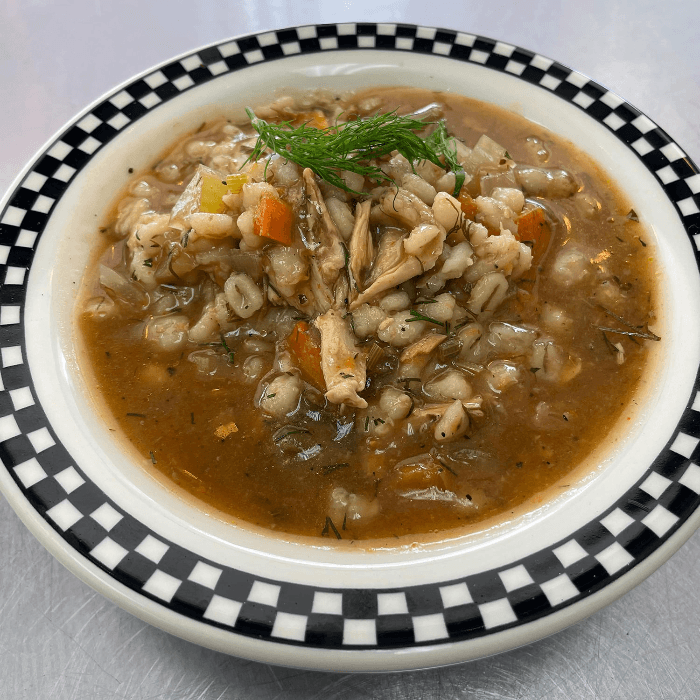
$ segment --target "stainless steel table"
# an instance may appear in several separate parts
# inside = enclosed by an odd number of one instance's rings
[[[700,689],[700,533],[696,534],[668,563],[628,595],[586,621],[539,643],[493,658],[439,670],[377,676],[304,672],[238,660],[178,640],[124,613],[64,570],[31,536],[5,501],[0,499],[0,697],[10,700],[102,700],[107,698],[185,700],[318,698],[324,700],[359,698],[608,699],[699,698]],[[342,2],[241,0],[233,2],[163,0],[108,2],[79,0],[70,3],[6,0],[0,7],[0,190],[5,190],[25,162],[71,116],[108,89],[153,64],[200,45],[240,33],[309,22],[400,21],[451,27],[496,38],[554,57],[614,89],[662,125],[695,160],[700,162],[700,1],[594,0],[584,3],[490,1],[476,4],[450,1],[346,0]]]

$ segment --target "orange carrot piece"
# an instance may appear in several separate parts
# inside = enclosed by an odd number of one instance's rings
[[[467,218],[473,221],[475,219],[477,211],[476,203],[472,197],[462,189],[458,196],[458,200],[460,203],[462,211]]]
[[[292,122],[293,126],[299,126],[303,124],[319,129],[326,129],[329,125],[325,115],[319,110],[313,110],[315,111],[301,113],[295,116]]]
[[[268,238],[287,246],[292,244],[292,233],[293,213],[291,207],[280,199],[271,195],[263,195],[256,210],[254,218],[254,234]]]
[[[517,219],[517,238],[521,241],[532,241],[536,243],[543,234],[544,236],[545,220],[544,212],[541,208],[536,207]]]
[[[520,242],[531,243],[533,259],[532,264],[534,268],[537,265],[548,248],[551,236],[550,228],[546,221],[544,212],[541,208],[536,207],[517,219],[517,232],[516,237]]]
[[[321,390],[325,391],[326,386],[321,364],[321,353],[320,340],[313,334],[311,326],[305,321],[298,321],[287,339],[287,345],[296,366],[301,370],[302,374],[307,381]]]

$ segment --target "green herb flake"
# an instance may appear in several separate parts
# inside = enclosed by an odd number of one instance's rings
[[[151,268],[153,263],[152,258],[151,260],[150,258],[143,261],[143,265],[147,267]]]
[[[329,536],[331,530],[338,540],[342,539],[342,538],[332,520],[328,515],[326,518],[325,525],[320,535],[325,537]]]
[[[234,353],[229,347],[226,342],[225,337],[221,334],[221,343],[228,357],[229,364],[234,364],[234,360],[235,358]]]
[[[157,464],[157,459],[156,461],[155,455],[153,450],[152,449],[149,453],[151,460],[154,465]]]
[[[337,470],[349,467],[351,465],[347,462],[337,463],[323,466],[321,469],[322,474],[326,475],[331,473]]]
[[[597,326],[598,329],[604,332],[627,336],[633,338],[639,338],[648,340],[659,341],[662,339],[650,331],[635,331],[631,330],[629,331],[607,327]]]
[[[288,437],[292,435],[305,433],[309,435],[311,431],[307,429],[300,428],[300,429],[291,430],[279,436],[274,439],[275,442],[279,442]]]
[[[409,311],[411,318],[406,318],[404,322],[409,322],[423,321],[431,323],[440,326],[444,327],[445,323],[437,320],[431,317],[422,314],[414,310]]]
[[[455,476],[457,476],[457,472],[453,469],[441,459],[438,459],[438,462],[449,472]]]

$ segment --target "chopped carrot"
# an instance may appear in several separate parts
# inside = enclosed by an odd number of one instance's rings
[[[517,237],[520,241],[532,241],[536,243],[543,234],[545,219],[544,211],[537,206],[517,219],[518,226]]]
[[[272,195],[267,194],[262,196],[254,217],[254,234],[268,238],[287,246],[292,244],[292,231],[293,215],[291,207],[280,199]]]
[[[287,339],[288,348],[296,366],[301,370],[302,374],[307,381],[321,390],[325,390],[326,386],[321,364],[321,349],[320,340],[306,321],[298,321]]]
[[[520,241],[531,245],[533,258],[532,263],[533,268],[538,264],[548,248],[551,236],[550,228],[546,221],[544,211],[537,206],[517,219],[517,231],[516,238]]]
[[[445,488],[448,476],[447,471],[439,464],[431,459],[424,461],[420,461],[410,464],[396,465],[390,478],[394,482],[403,490],[407,490],[433,488]]]
[[[329,125],[325,115],[319,110],[315,110],[310,112],[305,112],[297,114],[292,121],[293,126],[301,126],[302,124],[319,129],[326,129]]]
[[[244,173],[240,173],[238,174],[234,174],[226,177],[226,184],[230,192],[234,194],[241,192],[243,185],[249,181],[248,175]]]
[[[222,199],[224,195],[228,192],[228,187],[227,183],[212,175],[204,174],[202,180],[200,202],[200,211],[207,213],[223,213],[226,207]]]
[[[219,439],[223,440],[231,434],[238,432],[238,428],[235,422],[231,422],[227,424],[223,424],[216,428],[214,433]]]
[[[467,218],[473,221],[476,217],[477,209],[475,201],[463,188],[457,198],[460,203],[462,211]]]

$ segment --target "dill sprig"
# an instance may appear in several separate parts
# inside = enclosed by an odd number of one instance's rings
[[[411,309],[409,312],[411,317],[403,320],[408,323],[410,322],[423,321],[431,323],[440,326],[445,327],[445,323]]]
[[[341,123],[321,129],[305,124],[295,126],[289,121],[272,124],[256,116],[250,108],[245,108],[251,124],[259,136],[252,152],[246,162],[259,160],[267,148],[304,168],[309,168],[320,178],[341,189],[354,194],[362,194],[347,186],[339,174],[344,170],[359,174],[376,183],[392,179],[377,166],[368,162],[373,159],[378,159],[398,151],[412,163],[426,160],[446,170],[453,170],[456,176],[455,197],[459,192],[466,176],[458,161],[453,138],[448,135],[444,121],[438,122],[434,131],[425,139],[417,134],[435,123],[398,115],[395,111]]]
[[[455,188],[453,192],[453,196],[458,196],[466,177],[465,172],[457,158],[457,152],[454,138],[449,135],[444,120],[440,120],[437,124],[436,128],[425,141],[439,154],[443,156],[448,170],[454,172],[455,176]]]

